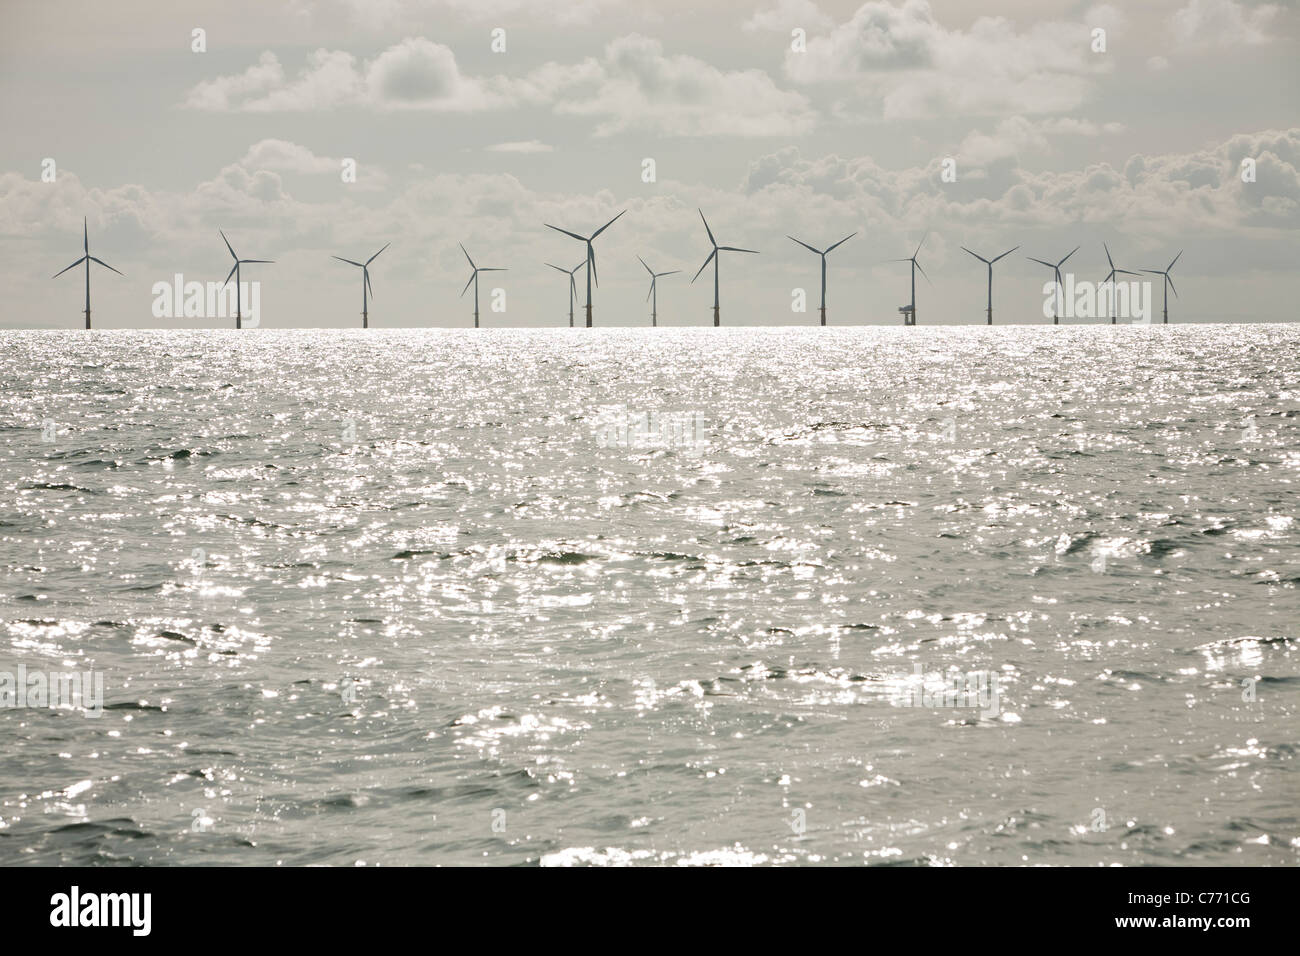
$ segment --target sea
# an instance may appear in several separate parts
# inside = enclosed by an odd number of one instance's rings
[[[1225,323],[1181,326],[0,331],[0,860],[2,865],[1294,865],[1300,862],[1300,532],[1300,326]]]

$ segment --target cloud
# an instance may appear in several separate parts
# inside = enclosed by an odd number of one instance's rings
[[[689,55],[665,55],[660,41],[634,34],[609,42],[600,60],[587,60],[573,68],[549,64],[535,75],[534,82],[553,90],[556,112],[600,118],[595,135],[606,136],[632,129],[669,136],[768,136],[797,135],[811,129],[816,119],[812,106],[802,94],[782,90],[761,70],[724,71]]]
[[[461,75],[452,50],[424,38],[407,38],[364,64],[348,52],[319,49],[311,54],[297,76],[289,80],[274,53],[264,51],[257,64],[238,74],[200,82],[188,94],[183,106],[197,110],[240,112],[323,111],[341,107],[370,107],[389,110],[420,109],[439,111],[463,111],[498,108],[511,105],[509,97],[487,90],[479,81]]]
[[[742,30],[747,32],[768,31],[787,33],[797,27],[805,29],[823,29],[830,26],[833,21],[817,7],[813,0],[779,0],[774,8],[758,11],[742,24]]]
[[[486,151],[508,153],[521,153],[525,154],[536,153],[547,153],[555,151],[553,147],[536,139],[526,141],[516,141],[499,143],[486,147]]]
[[[268,52],[242,73],[201,82],[188,93],[185,107],[213,111],[316,111],[365,106],[388,110],[474,111],[526,106],[550,108],[556,113],[591,117],[599,121],[594,135],[608,136],[631,128],[666,136],[754,136],[797,135],[813,128],[815,111],[802,93],[781,90],[762,70],[724,71],[690,55],[665,55],[661,42],[635,34],[610,41],[600,58],[588,58],[575,64],[546,63],[520,78],[502,76],[475,78],[461,74],[451,49],[423,38],[407,38],[364,64],[344,51],[316,50],[296,77],[288,78],[275,55]]]
[[[1268,43],[1271,38],[1271,26],[1280,9],[1276,4],[1263,4],[1248,10],[1239,0],[1191,0],[1173,15],[1171,22],[1173,34],[1179,45],[1185,48],[1202,49],[1218,46],[1245,45],[1258,45]]]
[[[936,21],[927,0],[906,0],[898,6],[884,0],[868,0],[845,22],[825,36],[809,38],[807,53],[786,52],[786,73],[798,83],[849,87],[855,92],[844,101],[877,110],[884,119],[909,119],[948,115],[1035,114],[1066,112],[1078,108],[1093,90],[1093,78],[1112,69],[1109,59],[1091,52],[1089,23],[1039,22],[1022,32],[1011,21],[996,17],[980,17],[967,30],[949,30]],[[1101,7],[1098,14],[1112,24],[1119,19],[1113,8]]]
[[[329,157],[317,156],[304,146],[280,139],[265,139],[251,145],[239,163],[246,167],[302,173],[337,173],[340,169],[340,161]]]

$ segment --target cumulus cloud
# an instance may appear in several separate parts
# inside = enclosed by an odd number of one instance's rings
[[[1081,105],[1093,90],[1094,77],[1111,69],[1110,60],[1090,52],[1091,23],[1039,22],[1021,32],[1012,21],[999,17],[980,17],[967,29],[948,29],[936,20],[927,0],[905,0],[899,6],[884,0],[868,0],[848,20],[823,36],[809,38],[807,53],[787,52],[786,73],[798,83],[851,87],[859,104],[877,103],[885,119],[907,119],[959,114],[1040,114],[1071,111]],[[1114,8],[1102,7],[1097,15],[1111,23],[1119,21]]]
[[[758,69],[726,71],[691,56],[666,54],[660,41],[634,34],[609,42],[600,58],[588,58],[576,64],[547,63],[519,78],[501,76],[474,78],[461,73],[451,49],[423,38],[408,38],[364,64],[345,51],[316,50],[296,76],[289,78],[274,54],[268,52],[242,73],[201,82],[188,93],[185,107],[215,111],[320,111],[349,106],[366,106],[390,110],[474,111],[522,106],[549,107],[558,113],[592,117],[598,121],[594,134],[604,137],[632,128],[670,136],[750,136],[795,135],[813,128],[815,113],[805,95],[780,89],[768,74]]]
[[[775,7],[758,11],[741,24],[745,32],[769,31],[788,33],[796,27],[807,30],[828,28],[833,21],[811,0],[778,0]]]
[[[364,106],[387,110],[418,109],[441,111],[463,111],[498,108],[510,105],[509,97],[461,74],[450,48],[421,37],[407,38],[364,64],[347,51],[315,50],[295,77],[289,78],[273,52],[263,52],[258,63],[239,74],[200,82],[189,93],[184,104],[187,108],[215,111],[271,112],[294,111],[320,111],[349,106]]]
[[[1213,46],[1258,45],[1271,41],[1270,28],[1281,9],[1277,5],[1268,3],[1249,8],[1238,0],[1192,0],[1173,15],[1171,23],[1174,37],[1182,47],[1203,49]]]

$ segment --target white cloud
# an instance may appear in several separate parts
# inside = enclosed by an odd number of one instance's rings
[[[979,17],[967,30],[950,30],[936,21],[927,0],[906,0],[898,6],[884,0],[868,0],[845,22],[823,37],[810,37],[806,53],[786,52],[786,72],[797,82],[852,88],[849,100],[880,111],[885,119],[904,119],[948,115],[1067,112],[1080,106],[1092,92],[1094,77],[1111,69],[1111,61],[1090,51],[1091,25],[1085,22],[1039,22],[1020,32],[1012,21],[997,17]],[[1110,7],[1099,7],[1093,12],[1110,23],[1117,22],[1118,14]]]
[[[1267,3],[1249,9],[1237,0],[1192,0],[1173,15],[1171,22],[1174,36],[1180,45],[1187,48],[1203,48],[1243,44],[1256,45],[1267,43],[1271,38],[1271,25],[1280,11],[1278,5]]]
[[[484,148],[490,152],[515,153],[547,153],[555,151],[553,147],[536,139],[526,141],[516,141],[499,143]]]
[[[594,133],[605,136],[633,128],[668,136],[748,136],[795,135],[811,129],[816,118],[810,103],[801,93],[781,90],[761,69],[725,71],[691,56],[665,54],[660,41],[633,34],[608,43],[601,58],[589,58],[575,64],[547,63],[521,78],[498,76],[479,79],[462,75],[451,49],[423,38],[408,38],[361,66],[353,55],[342,51],[316,50],[296,77],[289,79],[274,54],[268,52],[243,73],[202,82],[191,90],[184,104],[189,108],[219,111],[322,111],[350,105],[392,110],[472,111],[522,106],[548,106],[558,113],[593,117],[599,121]]]
[[[774,8],[757,11],[741,25],[745,32],[770,31],[788,33],[796,27],[807,30],[828,28],[834,22],[811,0],[778,0]]]

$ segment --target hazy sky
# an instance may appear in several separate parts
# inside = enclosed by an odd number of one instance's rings
[[[712,271],[689,283],[711,248],[695,209],[702,206],[720,242],[761,251],[722,260],[723,324],[816,324],[818,261],[786,234],[820,247],[858,230],[830,259],[830,324],[899,324],[896,307],[909,299],[907,256],[928,230],[920,261],[934,283],[918,287],[921,324],[983,322],[986,271],[959,246],[990,256],[1021,243],[995,272],[998,321],[1042,323],[1042,284],[1051,274],[1022,255],[1055,260],[1082,244],[1070,264],[1079,280],[1105,277],[1104,240],[1122,269],[1163,268],[1181,248],[1172,321],[1296,318],[1300,213],[1300,14],[1293,3],[1205,0],[1096,4],[1043,0],[761,0],[757,3],[599,0],[324,0],[193,2],[6,0],[0,11],[0,235],[6,303],[0,327],[79,327],[83,273],[53,274],[80,256],[83,215],[89,219],[91,252],[126,273],[92,272],[95,326],[227,327],[227,320],[153,318],[154,282],[223,280],[231,263],[217,230],[223,228],[242,257],[277,260],[243,273],[261,281],[262,327],[360,325],[359,273],[329,256],[363,259],[392,241],[373,267],[372,326],[470,326],[473,317],[461,241],[480,264],[509,268],[482,278],[484,325],[567,325],[566,279],[543,264],[577,265],[584,249],[542,222],[586,233],[626,208],[630,211],[597,242],[596,325],[647,325],[647,281],[638,253],[657,271],[686,270],[659,282],[660,325],[709,324]],[[792,288],[807,289],[808,312],[791,313]],[[488,311],[492,287],[505,289],[506,313]],[[343,160],[356,160],[357,182],[343,182]],[[206,30],[206,52],[192,51],[194,29]],[[791,49],[794,29],[806,30],[806,52]],[[655,160],[657,181],[642,182],[644,159]],[[1241,181],[1244,158],[1255,160],[1255,182]],[[1093,52],[1095,28],[1105,29],[1106,52]],[[56,182],[41,180],[44,160],[56,163]],[[494,29],[504,29],[505,52],[492,50]],[[951,157],[957,181],[942,177]]]

